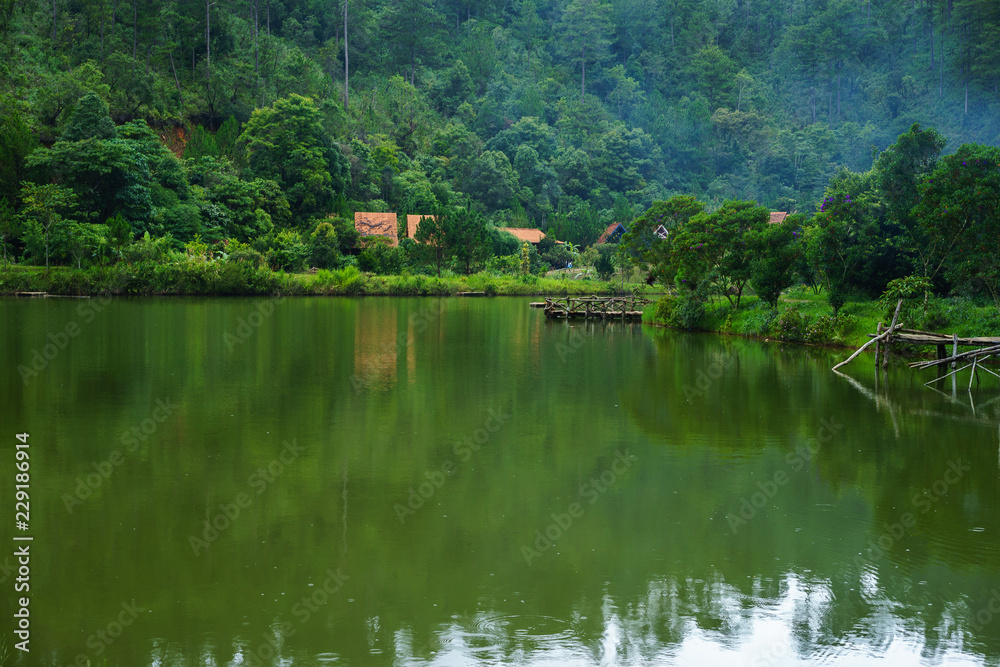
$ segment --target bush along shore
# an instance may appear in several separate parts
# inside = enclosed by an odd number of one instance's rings
[[[737,335],[765,340],[848,348],[856,348],[868,341],[880,321],[885,328],[892,319],[897,294],[889,292],[878,300],[847,302],[834,312],[824,293],[800,285],[784,292],[776,308],[755,296],[745,296],[738,309],[723,297],[710,297],[702,300],[685,295],[667,294],[645,309],[644,318],[645,323],[679,329]],[[994,304],[965,297],[930,297],[925,302],[920,294],[905,299],[900,319],[907,327],[956,334],[962,337],[999,335],[1000,331],[1000,310]],[[927,355],[928,349],[896,344],[894,350],[906,356]]]
[[[188,295],[211,296],[244,295],[326,295],[449,296],[464,292],[482,293],[488,296],[510,295],[515,296],[587,294],[614,294],[631,290],[620,282],[541,277],[535,274],[509,275],[481,272],[466,276],[453,274],[440,277],[416,274],[380,275],[362,272],[355,266],[307,273],[278,272],[243,262],[189,260],[163,264],[151,261],[84,268],[53,267],[47,273],[43,267],[10,266],[0,269],[0,294],[9,295],[26,292],[43,292],[56,295]]]

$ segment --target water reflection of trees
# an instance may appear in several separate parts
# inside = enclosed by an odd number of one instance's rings
[[[408,332],[392,377],[356,391],[350,380],[368,343],[357,335],[357,301],[291,300],[231,353],[222,340],[255,302],[231,301],[218,308],[190,300],[164,310],[156,301],[116,307],[58,361],[72,366],[61,383],[32,385],[33,397],[61,416],[55,423],[40,508],[74,558],[39,562],[37,575],[52,590],[78,590],[38,613],[39,630],[72,661],[83,647],[78,633],[131,598],[155,610],[158,635],[192,662],[205,648],[190,643],[209,627],[217,665],[231,657],[231,638],[257,642],[277,621],[296,622],[290,607],[327,568],[343,566],[352,586],[284,642],[289,654],[310,658],[309,647],[324,646],[356,664],[389,664],[395,652],[427,658],[459,635],[475,648],[475,633],[500,633],[505,660],[527,650],[513,621],[484,631],[484,618],[556,618],[572,631],[562,646],[583,660],[597,661],[607,641],[624,655],[652,661],[700,637],[714,646],[744,649],[759,624],[778,619],[797,655],[808,656],[863,642],[880,652],[894,637],[912,634],[932,657],[959,644],[996,660],[1000,653],[1000,619],[980,632],[967,621],[1000,582],[998,570],[996,422],[948,402],[905,374],[876,389],[870,368],[851,372],[871,396],[829,373],[830,353],[719,337],[656,335],[634,324],[549,322],[523,305],[474,299],[456,305],[421,330],[410,330],[409,319],[420,300],[367,300],[366,316]],[[108,456],[122,430],[142,420],[158,396],[169,396],[184,407],[129,459],[123,472],[72,517],[59,498],[94,461]],[[193,559],[187,539],[212,507],[233,500],[253,470],[273,459],[285,437],[306,442],[308,450],[201,558]],[[606,471],[623,448],[639,459],[537,562],[527,566],[519,550],[579,496],[580,485]],[[854,558],[959,456],[973,467],[884,557],[858,565]],[[417,515],[400,524],[392,506],[446,459],[461,463],[459,470]],[[734,535],[726,519],[776,471],[788,472],[789,482]],[[513,418],[468,461],[458,461],[453,447],[482,425],[489,408],[505,409]],[[817,434],[821,417],[846,425],[801,471],[792,471],[786,457]],[[701,396],[684,395],[700,371],[727,357],[734,360]],[[144,643],[139,632],[116,642],[115,651]],[[118,328],[137,344],[112,346]],[[9,354],[12,369],[31,349]]]

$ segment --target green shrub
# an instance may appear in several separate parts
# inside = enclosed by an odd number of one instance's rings
[[[328,222],[319,222],[310,235],[308,245],[308,260],[310,265],[319,268],[333,268],[339,265],[340,261],[339,240],[334,227]]]
[[[169,235],[153,239],[147,231],[139,240],[122,248],[121,255],[124,262],[132,264],[147,262],[165,263],[172,257],[173,238]]]
[[[402,268],[405,260],[404,251],[400,248],[391,246],[387,239],[375,237],[368,240],[366,246],[358,256],[358,266],[363,271],[381,275],[398,274]]]
[[[788,308],[780,313],[771,325],[771,330],[774,337],[784,341],[788,341],[801,342],[806,340],[806,331],[810,323],[810,318],[800,312],[795,308]]]
[[[275,270],[281,270],[293,272],[304,270],[307,256],[309,251],[307,247],[302,241],[298,233],[286,229],[277,234],[268,244],[269,248],[265,256],[268,264]]]
[[[698,329],[703,328],[706,315],[706,302],[704,296],[698,292],[684,292],[686,293],[664,295],[657,303],[654,310],[654,317],[656,321],[665,325],[685,329]]]

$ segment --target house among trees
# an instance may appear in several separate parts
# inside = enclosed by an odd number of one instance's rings
[[[770,212],[769,224],[781,224],[790,213],[784,212]]]
[[[654,234],[657,238],[664,239],[668,238],[669,232],[664,225],[660,224],[654,231]]]
[[[499,231],[510,233],[521,241],[537,245],[543,239],[547,237],[541,230],[534,228],[510,228],[504,227],[499,229]]]
[[[419,223],[422,218],[437,219],[430,215],[415,215],[411,214],[407,216],[407,237],[411,239],[415,239]]]
[[[608,226],[608,228],[600,235],[595,244],[614,243],[618,243],[623,235],[627,232],[626,228],[620,223],[616,222]]]
[[[398,235],[398,226],[396,213],[360,212],[355,212],[355,227],[362,237],[380,236],[388,239],[393,247],[397,246],[399,242]]]

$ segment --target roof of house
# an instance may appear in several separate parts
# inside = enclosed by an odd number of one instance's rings
[[[511,234],[520,240],[530,243],[535,244],[539,243],[546,236],[541,230],[534,228],[515,228],[503,227],[497,229]]]
[[[654,231],[654,235],[662,239],[666,239],[669,235],[669,231],[665,227],[665,226],[661,224]]]
[[[414,240],[421,218],[430,218],[435,219],[435,217],[430,215],[415,215],[411,214],[407,216],[407,237]]]
[[[398,245],[398,236],[397,217],[395,213],[364,212],[355,212],[355,226],[362,236],[382,236],[390,239],[392,247]]]
[[[777,224],[782,223],[789,214],[786,212],[770,212],[769,224]]]
[[[623,234],[627,231],[621,223],[611,223],[601,235],[596,242],[598,244],[606,243],[609,238],[620,229],[622,234]]]

